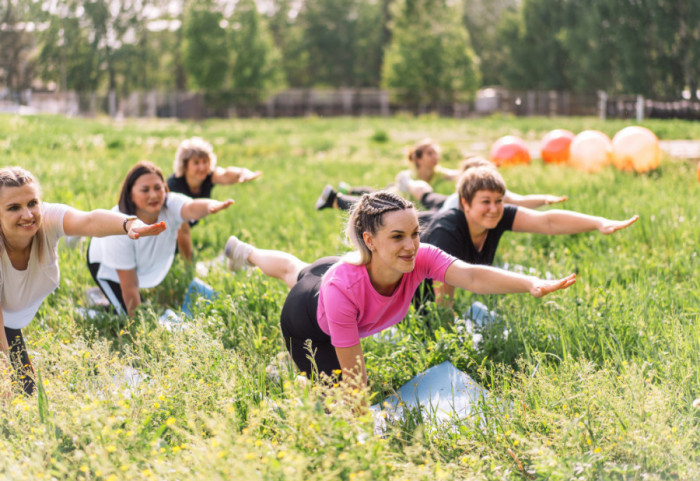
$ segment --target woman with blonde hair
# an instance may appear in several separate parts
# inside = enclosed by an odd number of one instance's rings
[[[330,376],[341,369],[343,379],[356,380],[357,386],[365,386],[367,378],[360,339],[388,328],[400,322],[407,313],[416,288],[427,277],[481,294],[520,293],[528,292],[537,297],[568,287],[575,282],[574,274],[558,280],[544,280],[487,267],[467,264],[430,245],[420,243],[418,220],[413,204],[393,193],[381,191],[365,195],[354,206],[347,225],[346,234],[355,250],[344,257],[326,257],[308,264],[285,252],[259,249],[232,236],[228,240],[225,251],[231,271],[247,265],[259,267],[265,274],[282,280],[291,288],[281,312],[281,327],[286,346],[298,368],[308,375],[318,371]]]
[[[164,222],[156,221],[147,224],[137,218],[101,209],[84,212],[65,205],[42,202],[40,185],[31,173],[20,167],[0,167],[0,327],[0,371],[8,355],[14,371],[14,378],[26,394],[31,395],[35,388],[32,365],[28,355],[21,330],[27,326],[35,316],[43,300],[58,287],[60,279],[57,248],[58,241],[63,236],[126,237],[134,239],[160,234],[166,227]]]
[[[174,173],[167,178],[167,184],[170,191],[183,194],[194,199],[199,198],[211,198],[211,191],[215,185],[226,185],[249,182],[256,179],[262,175],[262,171],[252,171],[246,168],[230,166],[225,168],[217,165],[217,157],[210,143],[199,137],[192,137],[182,141],[178,147],[173,166]],[[193,252],[191,236],[191,227],[197,224],[197,220],[182,224],[178,232],[177,244],[179,251],[185,259],[191,262],[193,258]]]

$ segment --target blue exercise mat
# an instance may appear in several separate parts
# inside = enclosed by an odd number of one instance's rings
[[[478,404],[480,400],[489,396],[488,391],[475,382],[470,376],[458,369],[447,360],[417,375],[398,390],[396,394],[386,399],[382,404],[390,416],[396,419],[403,416],[405,409],[413,409],[420,408],[423,419],[426,423],[433,420],[439,423],[457,419],[462,419],[479,414]],[[378,405],[373,405],[372,410],[377,411],[381,409]]]

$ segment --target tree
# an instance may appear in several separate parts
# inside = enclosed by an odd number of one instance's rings
[[[516,11],[519,4],[518,0],[463,0],[463,21],[468,31],[473,48],[480,61],[480,70],[482,74],[482,84],[487,85],[493,85],[502,83],[502,72],[511,59],[506,56],[498,37],[502,17],[506,14],[512,14]]]
[[[229,72],[229,48],[226,31],[223,27],[224,15],[216,9],[212,1],[193,2],[185,15],[183,50],[183,61],[191,87],[209,91],[220,91],[226,87],[225,83]]]
[[[235,56],[232,72],[232,83],[234,89],[244,92],[245,98],[252,103],[256,103],[268,92],[272,89],[281,87],[284,82],[283,73],[281,66],[280,55],[274,44],[264,18],[260,15],[253,0],[240,0],[233,16],[232,45]]]
[[[402,99],[416,105],[424,105],[428,103],[452,102],[471,97],[480,83],[478,60],[471,47],[469,35],[461,21],[462,15],[458,8],[441,0],[397,0],[392,6],[392,21],[390,25],[392,40],[385,54],[383,66],[383,86],[397,90]]]
[[[29,30],[28,21],[31,17],[30,6],[24,2],[13,0],[6,0],[0,3],[0,82],[4,83],[11,91],[18,91],[29,86],[32,65],[30,57],[34,46],[34,39]]]

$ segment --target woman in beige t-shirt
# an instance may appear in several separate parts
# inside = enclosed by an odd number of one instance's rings
[[[158,234],[166,229],[164,223],[148,225],[135,218],[101,209],[87,212],[80,211],[66,205],[42,203],[39,183],[31,173],[19,167],[0,168],[0,328],[0,371],[7,371],[8,356],[14,371],[14,381],[20,385],[26,394],[31,395],[36,387],[33,378],[34,373],[21,332],[33,318],[44,299],[58,287],[60,278],[58,266],[57,243],[62,235],[93,236],[128,235],[132,238]],[[0,384],[0,395],[8,394]]]

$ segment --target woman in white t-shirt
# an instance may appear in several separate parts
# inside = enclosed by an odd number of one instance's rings
[[[40,185],[31,173],[19,167],[0,167],[0,327],[0,372],[6,367],[6,356],[9,355],[16,379],[21,385],[25,393],[30,394],[34,391],[33,371],[21,331],[33,318],[43,300],[58,287],[60,278],[58,263],[57,244],[61,236],[67,235],[82,236],[108,236],[138,238],[148,236],[154,236],[165,230],[165,223],[155,222],[148,225],[137,219],[123,214],[102,210],[83,212],[62,204],[42,203]]]
[[[167,274],[172,264],[177,243],[177,232],[183,222],[197,220],[233,205],[233,200],[219,201],[204,198],[196,199],[177,193],[169,193],[161,169],[150,162],[140,161],[128,172],[122,187],[119,204],[111,210],[136,217],[146,223],[166,222],[169,228],[162,236],[135,240],[118,237],[98,238],[92,239],[87,254],[88,267],[94,279],[118,313],[132,316],[135,310],[141,303],[140,288],[151,288],[160,284]]]

